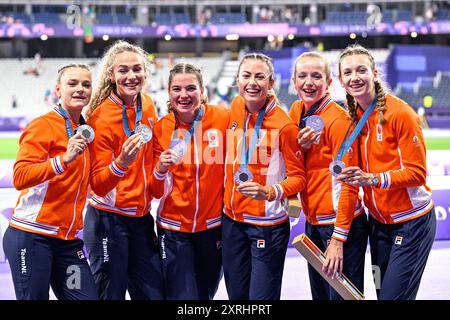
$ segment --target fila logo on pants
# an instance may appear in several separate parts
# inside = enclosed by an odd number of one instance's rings
[[[266,248],[265,247],[265,240],[263,239],[258,239],[257,242],[257,248],[262,249]]]

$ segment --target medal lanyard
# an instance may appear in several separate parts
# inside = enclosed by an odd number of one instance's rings
[[[243,135],[243,138],[241,154],[241,163],[240,168],[246,168],[251,157],[252,156],[257,143],[257,140],[259,136],[259,132],[262,124],[266,109],[265,106],[259,111],[257,120],[254,129],[250,142],[249,147],[247,151],[247,141],[246,136],[247,126],[250,119],[250,113],[246,122],[245,120]]]
[[[63,107],[62,109],[62,107],[60,103],[58,106],[58,110],[65,120],[65,127],[68,138],[69,140],[74,134],[72,128],[71,120],[70,119]],[[84,118],[83,118],[81,114],[80,113],[80,117],[79,121],[81,125],[85,124]]]
[[[137,100],[136,114],[135,125],[134,129],[132,132],[129,126],[127,113],[126,112],[126,104],[125,104],[122,99],[122,118],[123,128],[125,133],[127,137],[129,137],[134,134],[134,131],[142,119],[142,106],[141,102],[140,95],[138,95]]]
[[[315,113],[320,106],[322,102],[326,97],[326,95],[323,97],[312,106],[306,114],[304,114],[306,108],[305,107],[302,111],[302,115],[300,117],[299,127],[302,128],[304,128],[305,127],[306,119],[307,118]]]
[[[348,136],[351,125],[351,123],[349,127],[337,155],[336,160],[342,160],[343,156],[344,156],[359,134],[362,129],[362,128],[367,121],[369,117],[373,111],[377,102],[377,98],[375,98],[370,105],[365,111],[363,115],[359,121],[358,122],[354,130],[350,136],[349,138]]]
[[[186,144],[188,144],[190,140],[197,128],[199,124],[200,123],[204,113],[203,109],[203,105],[200,105],[196,112],[195,117],[188,130],[188,132],[183,139]],[[177,136],[177,130],[175,127],[175,129],[172,136],[172,142]],[[177,113],[174,109],[175,121],[177,121]]]

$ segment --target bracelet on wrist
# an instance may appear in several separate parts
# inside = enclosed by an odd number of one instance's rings
[[[376,174],[371,174],[370,181],[370,185],[373,186],[378,186],[379,182],[378,175]]]
[[[162,168],[162,166],[160,162],[158,162],[156,170],[159,172],[157,173],[164,174],[167,172],[167,168],[166,170],[162,170],[161,166]]]
[[[269,202],[274,200],[275,198],[275,189],[274,191],[272,186],[269,186],[268,196],[267,197],[267,201],[269,201]]]

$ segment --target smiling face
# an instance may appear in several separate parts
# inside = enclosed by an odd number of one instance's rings
[[[247,108],[252,112],[256,111],[263,107],[270,89],[272,89],[274,81],[272,78],[269,67],[263,60],[248,58],[241,63],[237,80],[239,91],[239,95],[244,98]]]
[[[192,122],[195,115],[195,112],[201,103],[203,95],[203,88],[200,84],[196,74],[190,73],[180,73],[178,74],[174,74],[171,80],[169,91],[169,98],[171,106],[176,109],[182,120],[186,122]]]
[[[61,75],[60,79],[56,86],[56,91],[60,101],[61,106],[70,113],[77,113],[81,112],[82,108],[88,104],[90,100],[92,92],[92,83],[90,71],[79,67],[70,67],[65,69]],[[77,121],[79,119],[73,119]]]
[[[325,95],[331,83],[331,79],[328,79],[326,65],[322,59],[315,57],[303,57],[298,60],[295,67],[294,80],[295,88],[299,96],[304,103],[307,109],[313,105]]]
[[[368,56],[363,54],[359,54],[355,55],[348,55],[341,59],[339,66],[339,78],[342,85],[349,94],[355,98],[355,99],[361,106],[366,107],[375,97],[375,81],[377,81],[378,71],[373,66]]]
[[[132,105],[140,92],[145,82],[145,68],[142,59],[137,53],[127,51],[117,54],[117,55],[114,61],[111,80],[116,84],[117,93],[128,105]]]

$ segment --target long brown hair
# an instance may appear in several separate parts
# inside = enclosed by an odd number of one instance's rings
[[[338,62],[339,64],[339,75],[341,78],[341,63],[344,58],[348,56],[355,55],[364,55],[368,57],[372,71],[376,70],[375,60],[371,52],[365,48],[358,44],[354,44],[349,46],[340,54]],[[387,109],[386,102],[386,89],[380,82],[377,78],[374,83],[375,90],[377,99],[376,108],[378,112],[378,123],[383,125],[386,121],[384,117],[384,114]],[[349,114],[356,125],[357,122],[357,103],[353,96],[348,93],[347,92],[346,97]]]

